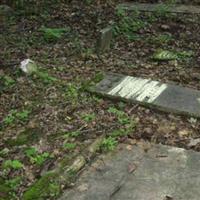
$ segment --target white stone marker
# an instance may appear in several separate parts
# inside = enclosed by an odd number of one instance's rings
[[[159,109],[164,111],[190,115],[191,116],[200,117],[200,91],[171,84],[164,84],[157,81],[153,81],[149,79],[137,78],[138,77],[125,76],[117,74],[107,74],[102,81],[95,86],[92,91],[99,94],[113,98],[116,98],[137,103],[147,106],[151,107],[155,107]]]

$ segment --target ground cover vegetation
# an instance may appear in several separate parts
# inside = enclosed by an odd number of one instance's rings
[[[44,1],[39,5],[33,2],[12,1],[7,2],[13,12],[5,17],[0,25],[0,147],[0,200],[33,199],[56,199],[71,183],[61,184],[53,179],[58,175],[51,172],[61,162],[68,166],[74,156],[81,154],[97,137],[105,136],[99,147],[98,153],[103,153],[115,149],[118,143],[137,144],[137,141],[142,140],[192,149],[199,151],[200,147],[199,143],[191,142],[198,138],[200,123],[198,119],[169,114],[123,102],[112,101],[88,92],[88,88],[100,80],[104,72],[111,72],[153,79],[168,83],[173,82],[185,86],[200,89],[200,54],[199,50],[200,16],[185,14],[170,14],[166,12],[166,7],[160,7],[156,13],[138,12],[140,11],[128,12],[116,7],[121,1],[94,1],[90,0],[81,1]],[[110,50],[101,55],[95,55],[95,48],[98,31],[108,26],[112,26],[114,36]],[[39,74],[27,75],[20,70],[20,63],[24,58],[30,58],[36,62],[41,72]],[[196,1],[189,1],[183,3],[197,5]],[[167,7],[175,1],[165,1]],[[73,170],[70,176],[75,176]]]

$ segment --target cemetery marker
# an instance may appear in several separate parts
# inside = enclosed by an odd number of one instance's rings
[[[157,81],[153,81],[149,79],[146,79],[116,74],[107,74],[102,81],[97,84],[92,90],[94,92],[111,98],[115,98],[136,103],[150,107],[155,107],[160,110],[168,112],[178,113],[198,117],[200,117],[200,91],[194,89],[183,87],[177,85],[171,84],[164,84]]]
[[[117,7],[117,9],[120,8],[131,11],[138,10],[138,11],[155,12],[161,11],[165,12],[178,13],[197,14],[200,14],[200,6],[187,5],[179,4],[167,4],[159,3],[155,4],[147,3],[122,3],[124,4],[119,4]]]

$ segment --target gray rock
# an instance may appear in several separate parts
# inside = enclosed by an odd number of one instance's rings
[[[93,165],[83,172],[75,187],[66,191],[60,199],[60,200],[64,200],[68,199],[73,200],[149,200],[163,200],[167,199],[182,200],[198,200],[200,195],[199,185],[200,183],[200,153],[189,151],[179,148],[170,147],[161,145],[157,145],[151,147],[146,154],[142,147],[133,146],[132,151],[130,148],[120,147],[119,151],[107,156],[102,157],[93,164]]]

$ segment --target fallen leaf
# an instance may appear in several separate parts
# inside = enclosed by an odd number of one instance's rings
[[[128,168],[128,172],[131,173],[133,173],[137,168],[138,167],[134,164],[129,164]]]

